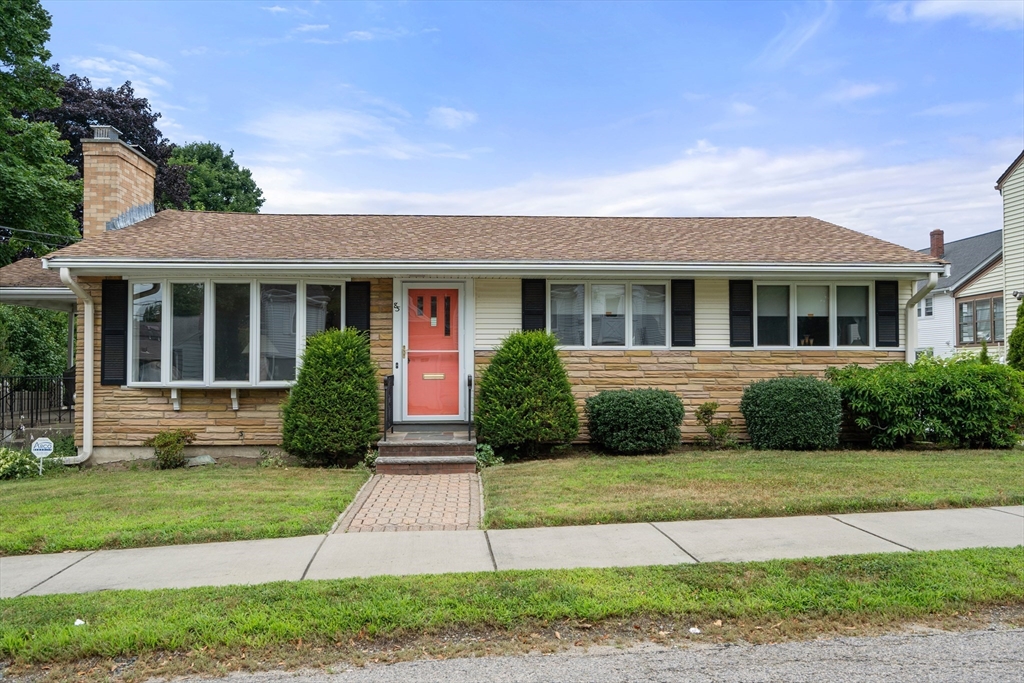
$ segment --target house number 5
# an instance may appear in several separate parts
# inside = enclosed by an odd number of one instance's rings
[[[396,312],[400,311],[400,306],[396,301],[393,305],[394,309]]]

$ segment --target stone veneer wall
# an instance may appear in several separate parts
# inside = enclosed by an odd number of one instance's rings
[[[686,411],[682,430],[684,443],[704,434],[703,428],[694,417],[695,408],[708,400],[720,403],[718,417],[732,417],[739,438],[746,439],[743,418],[738,409],[744,387],[757,380],[787,375],[808,374],[822,377],[827,367],[854,363],[871,368],[881,363],[904,360],[904,353],[895,351],[798,350],[776,351],[737,350],[731,351],[669,350],[573,350],[561,352],[573,389],[581,422],[580,442],[588,438],[583,410],[585,399],[604,390],[639,388],[658,388],[674,392],[682,398]],[[478,378],[489,363],[495,351],[477,351],[475,363]]]
[[[148,456],[150,452],[141,448],[143,442],[159,431],[171,429],[191,429],[197,433],[196,445],[207,447],[249,447],[254,456],[260,448],[280,445],[281,440],[280,406],[288,394],[286,389],[239,389],[239,411],[232,411],[230,389],[182,389],[180,411],[173,410],[169,388],[135,388],[100,385],[102,299],[102,277],[83,277],[78,280],[94,299],[96,307],[95,326],[96,350],[94,368],[94,445],[98,451],[106,449],[104,456],[95,458],[98,462]],[[371,283],[371,351],[382,377],[390,372],[392,353],[392,279],[373,279]],[[84,368],[84,314],[78,317],[77,367]],[[78,410],[75,428],[76,444],[82,444],[82,411]],[[83,396],[83,373],[79,372],[76,381],[77,396]],[[124,450],[120,455],[112,449]]]

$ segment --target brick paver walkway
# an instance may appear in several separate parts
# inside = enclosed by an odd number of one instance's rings
[[[375,475],[346,512],[335,533],[382,531],[449,530],[478,529],[481,515],[481,496],[479,475],[472,474],[396,475]]]

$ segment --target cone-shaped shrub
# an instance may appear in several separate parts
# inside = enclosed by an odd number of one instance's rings
[[[311,337],[307,340],[301,368],[296,382],[283,406],[283,446],[286,451],[314,464],[333,465],[364,456],[369,445],[378,438],[378,380],[376,370],[371,358],[368,337],[353,328],[343,330],[330,330]]]
[[[513,332],[502,343],[480,380],[475,420],[478,439],[510,455],[533,455],[541,444],[564,444],[573,441],[579,433],[579,422],[568,376],[556,350],[557,338],[544,331]]]
[[[1007,354],[1006,359],[1009,366],[1020,371],[1024,371],[1024,303],[1017,308],[1016,323],[1015,327],[1007,339]]]

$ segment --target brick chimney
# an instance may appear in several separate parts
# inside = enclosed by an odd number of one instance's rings
[[[941,259],[944,254],[944,232],[940,229],[936,229],[930,232],[930,256],[937,259]]]
[[[83,139],[84,185],[83,235],[86,240],[109,230],[120,229],[154,215],[154,195],[156,164],[144,156],[139,148],[131,146],[120,139],[120,131],[111,126],[93,125],[93,139]]]

